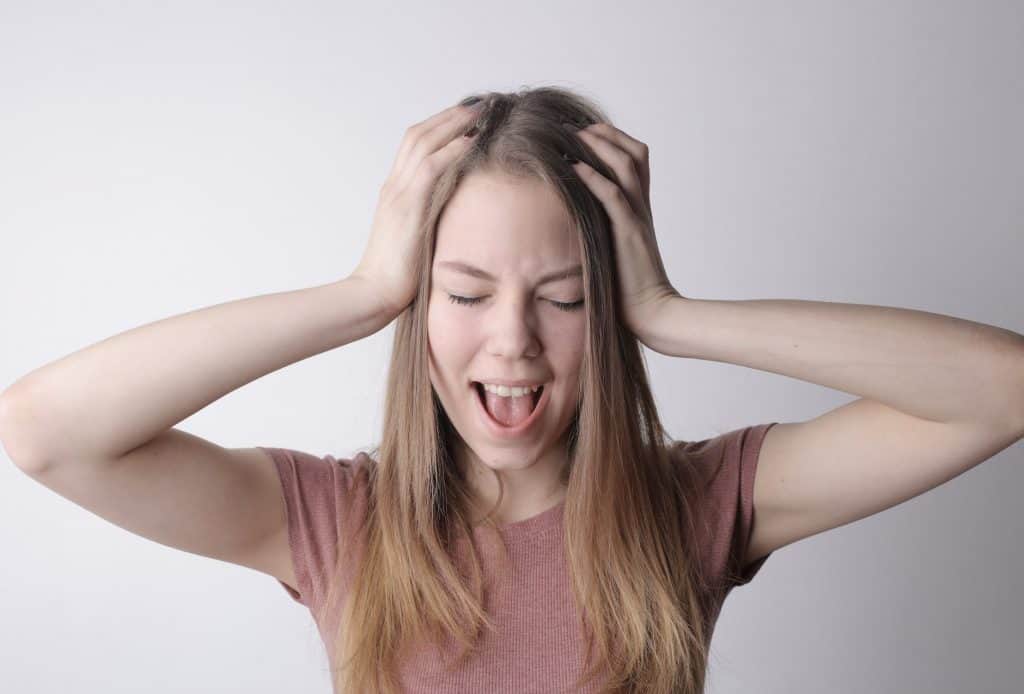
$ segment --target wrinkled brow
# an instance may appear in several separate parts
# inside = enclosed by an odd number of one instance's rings
[[[492,282],[496,282],[497,278],[483,270],[472,265],[461,261],[437,261],[437,267],[454,270],[468,275]],[[582,277],[582,266],[576,265],[547,274],[541,277],[537,282],[538,286],[549,283],[576,277]]]

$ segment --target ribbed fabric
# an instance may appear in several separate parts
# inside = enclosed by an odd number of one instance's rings
[[[498,552],[483,529],[474,529],[481,548],[485,582],[494,587],[484,604],[497,626],[496,632],[483,634],[479,653],[460,669],[442,672],[442,659],[437,652],[417,651],[400,664],[399,674],[405,693],[507,692],[552,694],[569,691],[583,668],[583,636],[577,631],[578,615],[574,606],[562,542],[564,501],[530,518],[501,526],[510,560],[508,576],[496,575]],[[359,469],[372,461],[362,452],[350,458],[320,457],[293,449],[262,447],[275,461],[287,510],[289,543],[298,586],[293,587],[278,581],[291,597],[315,613],[326,598],[326,580],[338,581],[344,592],[352,582],[353,570],[343,570],[343,576],[325,579],[334,565],[339,539],[348,552],[364,541],[350,532],[367,509],[366,476]],[[677,442],[672,451],[685,451],[707,472],[708,486],[701,512],[707,528],[699,554],[715,592],[708,598],[713,608],[707,616],[709,640],[726,595],[734,588],[749,583],[771,554],[740,567],[753,525],[753,485],[761,441],[774,422],[746,427],[698,442]],[[333,654],[338,614],[316,623],[326,649]],[[598,692],[598,682],[578,692]],[[444,647],[455,653],[453,639]],[[456,555],[463,558],[462,542]]]

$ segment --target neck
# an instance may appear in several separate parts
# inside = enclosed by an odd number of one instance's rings
[[[461,466],[472,500],[471,516],[474,524],[479,523],[489,512],[500,525],[529,518],[553,507],[565,498],[567,487],[561,480],[563,470],[568,461],[564,447],[553,448],[539,458],[526,464],[511,464],[506,461],[484,462],[472,451],[464,447]],[[500,475],[503,488],[501,503],[496,509],[499,494],[498,475]]]

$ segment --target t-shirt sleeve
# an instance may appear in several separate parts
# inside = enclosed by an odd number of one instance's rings
[[[302,451],[284,448],[260,447],[273,458],[280,482],[286,510],[288,543],[297,583],[297,590],[282,581],[277,581],[293,600],[311,609],[319,607],[325,597],[329,581],[337,559],[339,537],[343,537],[340,511],[344,513],[351,505],[354,460],[326,455],[321,457]]]
[[[767,432],[777,422],[770,422],[740,428],[703,441],[683,443],[683,448],[703,471],[707,482],[699,516],[701,528],[705,530],[703,553],[707,575],[711,583],[727,591],[750,582],[771,555],[771,552],[745,565],[743,563],[755,524],[755,513],[753,491],[761,445]]]

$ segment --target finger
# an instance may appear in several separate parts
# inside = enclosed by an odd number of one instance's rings
[[[416,135],[434,127],[443,121],[449,119],[457,114],[461,107],[456,104],[437,113],[422,121],[418,122],[407,128],[404,134],[390,172],[394,173],[400,171],[406,160]]]
[[[608,138],[630,153],[634,160],[645,196],[649,195],[650,172],[649,163],[649,148],[646,143],[634,138],[627,133],[609,123],[603,122],[596,122],[585,129],[598,133]]]
[[[579,161],[571,165],[588,187],[598,198],[606,210],[612,225],[612,232],[617,252],[629,252],[621,249],[635,248],[639,244],[650,253],[652,249],[657,270],[662,276],[666,276],[663,261],[657,251],[657,240],[652,224],[642,225],[633,212],[621,187],[601,174],[585,162]]]
[[[408,189],[414,191],[417,197],[421,197],[435,182],[440,173],[447,169],[455,159],[463,154],[474,142],[475,136],[464,136],[458,135],[442,146],[422,159],[415,170],[409,175]]]
[[[637,225],[637,217],[621,187],[601,174],[583,161],[572,164],[573,168],[591,191],[596,195],[603,205],[612,223],[614,233],[618,234]]]
[[[650,180],[649,149],[647,144],[632,137],[623,131],[606,122],[596,122],[578,131],[597,134],[607,139],[628,152],[634,161],[635,168],[640,182],[643,198],[650,209]]]
[[[388,178],[394,181],[395,186],[399,191],[408,183],[422,159],[453,139],[456,133],[467,128],[470,122],[477,117],[478,109],[460,105],[454,105],[423,121],[412,126],[406,130],[396,159]]]
[[[644,219],[649,217],[648,208],[635,161],[629,152],[610,140],[605,135],[586,129],[577,131],[577,136],[593,149],[600,159],[604,161],[615,173],[619,184],[624,191],[629,204],[636,215]]]

